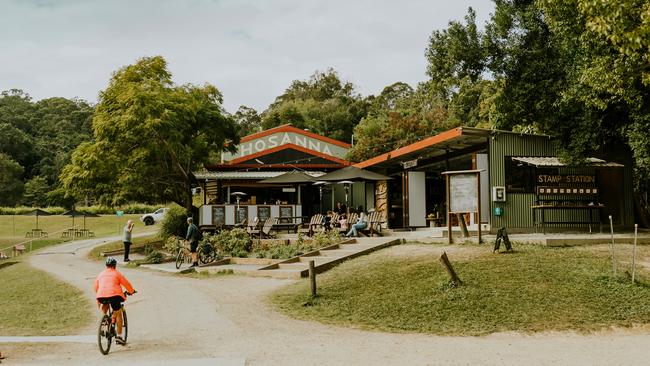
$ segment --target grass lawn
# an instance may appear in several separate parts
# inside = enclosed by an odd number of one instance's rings
[[[553,248],[515,244],[516,253],[507,254],[492,254],[488,246],[464,246],[459,254],[447,253],[464,285],[457,288],[449,288],[447,275],[438,259],[442,250],[431,246],[404,245],[392,248],[345,263],[317,277],[319,296],[311,300],[308,279],[277,291],[270,297],[271,303],[282,312],[298,318],[346,326],[397,332],[417,332],[447,335],[480,335],[507,331],[530,332],[557,330],[593,331],[613,326],[627,327],[636,324],[650,322],[650,288],[647,269],[637,267],[637,275],[643,281],[634,285],[624,275],[612,279],[608,246],[578,248]],[[631,246],[619,246],[617,255],[620,260],[631,253]],[[647,260],[650,256],[650,247],[639,247],[639,260]],[[429,251],[425,254],[400,254],[413,248]],[[629,268],[627,260],[619,264],[619,275]]]
[[[33,268],[23,261],[18,263],[0,268],[0,320],[0,335],[6,336],[15,335],[60,335],[73,333],[92,319],[91,307],[87,300],[79,290],[70,285],[56,279],[44,272]],[[8,262],[3,260],[0,264]]]
[[[49,237],[30,240],[30,238],[25,238],[25,233],[36,227],[36,216],[8,215],[0,215],[0,249],[8,247],[18,243],[24,243],[28,250],[30,241],[34,250],[46,246],[60,243],[72,239],[61,238],[62,231],[73,226],[71,217],[58,215],[46,216],[39,216],[39,228],[49,233]],[[132,219],[135,223],[135,233],[139,229],[143,229],[146,227],[138,219],[140,215],[135,214],[119,217],[112,215],[102,215],[98,217],[87,217],[85,225],[89,230],[95,232],[96,237],[102,237],[114,235],[121,235],[122,229],[128,219]],[[83,217],[76,217],[74,223],[74,227],[79,228],[84,228],[84,221]],[[3,250],[6,255],[11,255],[11,249]]]
[[[94,247],[88,254],[88,257],[93,260],[98,260],[105,258],[101,256],[101,252],[116,250],[124,248],[123,243],[120,239],[119,241],[109,242],[99,246]],[[156,233],[152,235],[132,238],[131,252],[135,252],[139,249],[144,247],[149,244],[154,244],[158,247],[162,246],[161,240]]]

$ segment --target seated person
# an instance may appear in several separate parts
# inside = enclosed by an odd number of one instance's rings
[[[325,215],[323,219],[324,221],[323,223],[325,230],[330,230],[332,226],[332,222],[331,221],[333,214],[334,213],[330,210],[328,210],[326,215]]]
[[[359,206],[358,211],[359,215],[358,217],[358,221],[352,225],[350,231],[346,234],[347,238],[352,236],[357,237],[358,235],[358,230],[362,230],[366,228],[367,228],[368,224],[367,216],[366,216],[362,206]]]
[[[347,214],[341,214],[340,218],[339,219],[339,225],[342,231],[347,231],[348,229],[348,221],[346,215]]]

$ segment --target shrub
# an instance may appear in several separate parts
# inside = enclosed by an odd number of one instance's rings
[[[151,264],[155,264],[160,263],[165,259],[165,255],[162,252],[155,250],[153,251],[152,251],[148,254],[147,255],[144,260],[143,263]]]
[[[162,249],[169,253],[173,254],[177,253],[181,245],[180,244],[177,237],[175,236],[169,236],[164,242],[163,247]]]
[[[187,230],[187,215],[186,210],[178,206],[173,206],[165,215],[161,222],[160,235],[163,240],[165,240],[173,236],[185,237]]]
[[[204,235],[203,242],[208,242],[216,248],[222,253],[227,254],[233,257],[246,257],[251,250],[252,246],[252,241],[245,229],[237,228],[230,230],[224,230],[214,236],[207,234]]]

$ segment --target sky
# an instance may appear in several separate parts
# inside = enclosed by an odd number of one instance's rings
[[[413,86],[427,78],[425,52],[431,32],[445,28],[450,20],[462,20],[470,6],[477,12],[477,24],[483,25],[494,9],[492,1],[483,0],[184,0],[0,0],[0,90],[22,89],[36,100],[52,97],[80,98],[95,103],[100,91],[106,88],[112,72],[145,56],[163,55],[176,84],[214,84],[223,93],[225,109],[233,114],[241,104],[262,112],[295,80],[306,80],[315,72],[334,68],[343,80],[352,82],[362,95],[378,94],[386,86],[398,81],[406,82]]]

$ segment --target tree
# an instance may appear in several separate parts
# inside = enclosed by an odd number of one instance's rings
[[[72,155],[72,162],[64,168],[61,177],[64,187],[80,197],[86,194],[94,196],[102,203],[114,205],[133,200],[149,202],[160,202],[173,201],[190,211],[192,207],[191,187],[196,183],[192,172],[206,162],[211,151],[233,150],[239,141],[234,121],[222,109],[222,95],[216,87],[208,84],[200,87],[192,85],[175,86],[163,57],[143,57],[134,64],[122,68],[114,73],[107,88],[101,93],[93,120],[94,142],[81,144]]]
[[[18,163],[14,161],[7,155],[3,153],[0,153],[0,205],[5,206],[15,206],[20,200],[22,195],[23,187],[22,179],[23,169]]]
[[[307,81],[295,80],[287,90],[275,100],[262,115],[262,128],[267,129],[289,123],[298,128],[308,129],[312,132],[342,141],[350,141],[354,126],[367,114],[367,104],[361,96],[355,92],[353,84],[341,81],[335,70],[330,69],[325,72],[317,72]]]
[[[238,133],[240,137],[246,136],[252,134],[261,130],[262,120],[260,116],[255,109],[242,105],[233,116],[233,117],[238,128]]]
[[[34,206],[41,207],[46,205],[48,196],[49,188],[47,181],[44,177],[36,176],[31,179],[25,183],[24,188],[23,203],[30,206]]]

